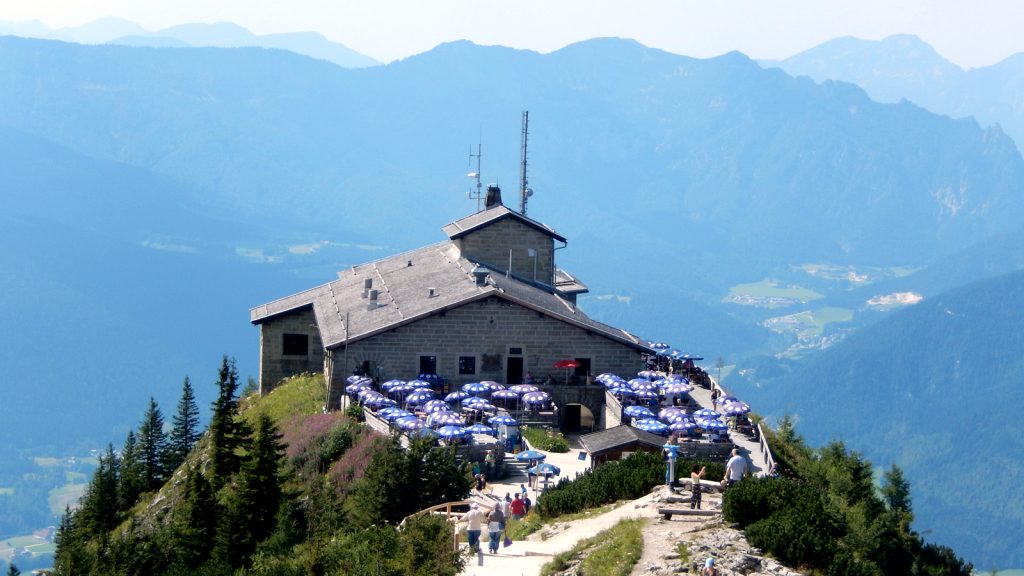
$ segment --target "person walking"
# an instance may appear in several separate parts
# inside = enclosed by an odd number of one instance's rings
[[[747,461],[740,453],[740,449],[733,449],[731,458],[728,461],[726,467],[726,487],[730,487],[744,478],[749,472]]]
[[[479,549],[479,546],[482,524],[486,517],[477,503],[471,503],[470,510],[463,518],[467,525],[467,538],[470,551],[475,554]]]
[[[509,507],[511,518],[515,520],[520,520],[526,514],[524,501],[520,498],[520,493],[516,493],[513,500],[510,504]]]
[[[699,469],[697,464],[693,464],[691,472],[691,487],[692,491],[691,500],[691,509],[701,509],[702,488],[701,485],[701,480],[706,472],[706,467],[700,467]]]
[[[704,566],[700,573],[701,576],[720,576],[720,572],[715,565],[714,558],[709,557],[706,561]]]
[[[504,528],[505,518],[501,510],[502,506],[499,502],[490,513],[487,518],[488,524],[489,550],[491,554],[497,554],[501,540],[501,534]]]

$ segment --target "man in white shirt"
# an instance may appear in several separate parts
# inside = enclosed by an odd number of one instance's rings
[[[485,520],[485,516],[476,503],[472,503],[469,512],[463,517],[463,521],[467,523],[467,530],[468,542],[470,550],[475,553],[479,548],[480,537],[481,533],[481,523]]]
[[[725,474],[727,482],[727,488],[741,480],[748,474],[749,470],[746,459],[740,455],[739,449],[733,449],[731,458],[727,462]]]

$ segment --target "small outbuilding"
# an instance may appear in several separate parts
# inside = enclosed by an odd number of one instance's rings
[[[583,449],[590,454],[591,462],[591,469],[604,462],[620,460],[635,452],[641,451],[652,452],[661,452],[666,444],[667,438],[626,425],[620,425],[580,436],[579,440]]]

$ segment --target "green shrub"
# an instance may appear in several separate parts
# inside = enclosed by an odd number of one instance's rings
[[[537,513],[545,519],[565,514],[576,513],[586,509],[625,499],[636,499],[648,493],[655,486],[664,481],[665,465],[660,454],[644,452],[638,452],[621,461],[605,463],[592,470],[585,473],[574,481],[563,479],[553,487],[541,494],[536,505]]]
[[[534,449],[558,453],[564,453],[569,451],[569,447],[568,440],[560,433],[548,428],[532,428],[523,426],[522,431],[522,435],[530,444]]]

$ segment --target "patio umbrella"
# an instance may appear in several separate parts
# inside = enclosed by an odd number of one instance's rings
[[[633,424],[635,428],[648,432],[665,435],[669,430],[669,426],[659,420],[647,418],[648,419],[640,419]]]
[[[386,391],[387,391],[396,386],[406,384],[404,380],[392,379],[385,382],[381,384],[381,388]]]
[[[381,408],[393,406],[397,406],[397,402],[395,400],[381,396],[374,396],[364,400],[363,404],[372,408]]]
[[[515,419],[510,416],[502,414],[503,415],[492,416],[488,421],[493,425],[518,426],[519,422]]]
[[[481,423],[477,423],[467,427],[466,428],[467,431],[474,434],[485,434],[493,436],[495,435],[494,429],[488,426]]]
[[[347,383],[353,383],[361,379],[365,378],[367,377],[360,375],[354,374],[347,377],[346,380]]]
[[[513,392],[517,394],[522,394],[530,392],[538,391],[539,389],[537,386],[529,384],[519,384],[508,387],[508,390]]]
[[[406,399],[407,404],[416,405],[424,404],[429,401],[434,399],[434,393],[430,390],[422,390],[422,389],[408,395]]]
[[[475,382],[471,383],[468,383],[462,386],[462,391],[472,394],[480,394],[487,393],[491,391],[490,387],[480,382]]]
[[[427,414],[439,411],[446,411],[450,410],[448,403],[443,400],[433,399],[428,401],[420,407]]]
[[[672,347],[668,344],[663,342],[653,342],[648,345],[648,347],[655,351],[669,349]]]
[[[544,462],[528,470],[536,475],[541,476],[560,475],[560,468],[550,463]]]
[[[546,458],[546,454],[543,453],[536,450],[525,450],[520,452],[515,455],[515,459],[518,461],[531,461],[542,460]]]
[[[452,392],[445,396],[444,401],[447,402],[455,402],[460,401],[471,396],[469,393],[462,391],[456,391]]]
[[[660,389],[658,385],[648,380],[638,378],[630,381],[629,384],[630,388],[637,392],[646,391],[658,390]]]
[[[628,416],[635,418],[655,418],[655,414],[649,409],[646,407],[633,405],[635,406],[628,406],[622,411]]]
[[[659,398],[660,392],[656,390],[642,390],[635,392],[638,399],[648,400],[655,399]]]
[[[679,359],[683,360],[700,361],[704,360],[703,356],[692,354],[687,354],[680,355]]]
[[[421,419],[415,416],[409,416],[401,418],[394,421],[395,426],[403,430],[414,430],[427,427],[427,423]]]
[[[432,373],[420,373],[417,378],[418,380],[425,381],[431,384],[440,384],[441,378],[438,374]]]
[[[485,401],[481,403],[474,403],[470,405],[464,405],[462,410],[472,410],[489,412],[492,411],[497,411],[498,407],[492,404]]]
[[[367,383],[357,382],[345,386],[346,393],[350,395],[354,395],[358,394],[362,390],[372,389],[372,385]]]
[[[681,414],[685,415],[685,412],[681,408],[675,407],[667,407],[660,410],[657,415],[659,419],[666,420],[670,420],[670,416],[671,417]]]
[[[689,383],[689,380],[684,376],[680,374],[673,374],[665,377],[661,380],[668,382],[678,382]]]
[[[510,390],[496,390],[491,395],[492,400],[496,398],[498,399],[507,400],[511,399],[515,400],[519,400],[519,394],[514,391]]]
[[[430,415],[427,419],[427,424],[432,427],[455,425],[461,426],[465,423],[459,414],[452,412],[438,412]]]
[[[728,425],[720,420],[706,419],[708,420],[701,420],[697,422],[700,427],[710,432],[724,432],[728,430]]]
[[[395,407],[382,409],[379,414],[384,417],[387,421],[392,422],[399,419],[412,416],[415,417],[415,415],[405,410]]]
[[[723,411],[726,416],[738,416],[746,414],[751,411],[751,407],[746,403],[737,401],[727,404]]]
[[[620,387],[613,387],[608,389],[608,393],[609,392],[616,396],[635,396],[636,392],[630,388],[622,386]]]
[[[495,381],[484,380],[479,383],[487,386],[489,390],[494,391],[504,390],[505,386]]]
[[[739,401],[737,397],[730,395],[726,395],[718,398],[717,401],[718,404],[723,406],[730,403]]]
[[[387,391],[387,395],[395,397],[400,397],[410,393],[417,389],[417,388],[408,383],[397,385]]]
[[[368,398],[375,397],[381,397],[384,395],[379,392],[375,390],[369,389],[365,389],[358,392],[357,396],[360,401],[363,401]]]
[[[487,404],[489,400],[476,396],[470,396],[465,398],[460,402],[464,406],[471,406],[479,404]]]
[[[527,393],[522,396],[522,400],[526,403],[531,404],[542,404],[550,400],[551,396],[547,393],[542,391],[536,391]]]
[[[693,418],[689,415],[682,412],[672,414],[667,417],[662,417],[661,419],[669,424],[680,421],[693,421]]]
[[[715,419],[719,417],[720,413],[713,410],[708,409],[704,408],[693,413],[693,417],[696,419]]]
[[[465,438],[468,434],[466,430],[463,426],[447,425],[436,430],[441,439]]]
[[[645,370],[638,373],[638,376],[651,380],[651,379],[655,379],[660,377],[660,373],[656,371],[652,370]]]
[[[565,379],[567,385],[569,381],[569,370],[577,368],[580,366],[579,362],[572,360],[562,360],[555,363],[554,367],[558,369],[565,369]]]
[[[408,384],[414,388],[419,388],[421,389],[426,388],[428,389],[433,387],[432,381],[421,378],[408,382]]]
[[[678,420],[669,424],[669,429],[672,431],[683,432],[687,432],[694,429],[698,426],[696,423],[691,420],[687,419],[681,419],[683,420]]]
[[[681,382],[677,382],[669,384],[662,389],[665,394],[678,395],[688,393],[693,391],[693,386],[689,384]]]

